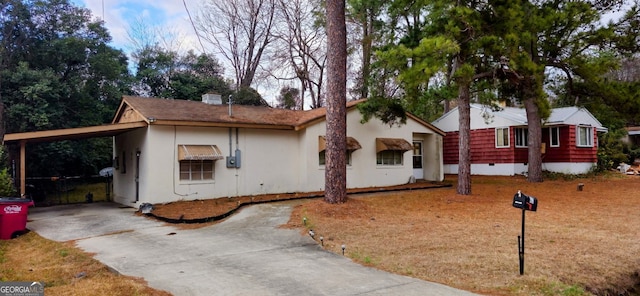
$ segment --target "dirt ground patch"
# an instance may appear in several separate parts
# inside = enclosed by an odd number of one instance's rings
[[[436,282],[488,295],[638,295],[640,263],[640,176],[627,176],[614,174],[573,180],[548,180],[542,183],[528,183],[524,177],[473,177],[471,196],[456,195],[455,186],[449,188],[356,195],[352,195],[344,205],[329,205],[318,199],[298,206],[292,215],[289,226],[301,229],[302,235],[312,228],[325,249],[341,254],[341,246],[345,245],[345,255],[360,263],[391,272]],[[518,190],[538,198],[539,204],[537,212],[526,212],[525,275],[519,276],[517,236],[521,234],[521,210],[512,207],[513,196]],[[455,175],[447,178],[455,183]],[[578,191],[578,184],[583,184],[582,191]]]

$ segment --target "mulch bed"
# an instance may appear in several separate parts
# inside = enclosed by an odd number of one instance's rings
[[[323,197],[324,191],[315,191],[317,192],[293,193],[270,194],[250,196],[228,197],[201,200],[183,201],[178,201],[169,203],[153,205],[153,210],[147,215],[168,223],[204,223],[221,220],[229,216],[242,207],[248,205],[261,203],[300,199]],[[419,182],[400,185],[383,187],[356,188],[347,190],[349,194],[355,194],[392,191],[409,190],[419,190],[433,188],[450,187],[452,183],[440,182],[417,181]]]

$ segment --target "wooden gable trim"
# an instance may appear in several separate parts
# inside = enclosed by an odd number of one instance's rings
[[[120,105],[117,110],[113,120],[112,119],[112,124],[119,123],[135,122],[142,121],[149,123],[154,120],[150,120],[145,117],[138,111],[131,107],[127,102],[127,97],[125,96],[122,100]]]

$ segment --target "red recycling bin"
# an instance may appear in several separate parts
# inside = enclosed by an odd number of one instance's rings
[[[16,197],[5,197],[0,199],[0,239],[5,240],[12,239],[16,233],[23,232],[26,228],[28,209],[29,207],[34,205],[33,200]]]

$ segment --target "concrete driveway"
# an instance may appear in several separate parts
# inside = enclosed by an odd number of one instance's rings
[[[82,204],[31,209],[27,227],[48,239],[59,241],[75,240],[80,248],[87,252],[96,253],[95,258],[122,274],[144,278],[151,287],[168,291],[175,295],[445,295],[475,295],[468,292],[437,284],[397,275],[362,266],[353,262],[347,258],[324,250],[308,236],[300,235],[297,230],[277,228],[286,223],[295,201],[248,206],[219,224],[191,230],[182,230],[167,224],[135,215],[135,209],[111,203]]]

